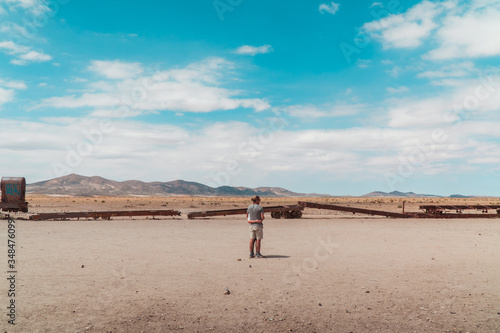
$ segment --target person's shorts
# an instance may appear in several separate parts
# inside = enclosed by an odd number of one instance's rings
[[[251,224],[250,227],[250,239],[256,239],[260,240],[263,239],[263,225],[261,224]]]

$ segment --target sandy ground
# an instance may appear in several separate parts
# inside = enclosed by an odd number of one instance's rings
[[[7,324],[7,247],[7,222],[3,222],[0,234],[2,271],[0,305],[4,310],[0,323],[3,332],[306,332],[500,332],[500,220],[492,219],[425,220],[377,218],[309,209],[301,220],[274,220],[269,217],[265,222],[263,248],[266,259],[248,259],[248,228],[243,216],[187,220],[184,213],[195,210],[215,209],[246,206],[249,198],[55,198],[31,196],[31,212],[131,209],[180,209],[184,216],[149,219],[114,218],[110,221],[30,221],[17,219],[16,239],[18,260],[16,294],[16,327]],[[334,202],[372,208],[399,210],[400,199],[348,199],[328,198],[309,201]],[[265,199],[264,205],[297,202],[290,199]],[[424,199],[413,199],[408,203],[415,212],[419,202],[430,203]]]

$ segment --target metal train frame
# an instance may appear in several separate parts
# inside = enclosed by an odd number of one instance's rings
[[[397,218],[436,218],[440,219],[467,218],[500,218],[500,205],[423,205],[419,207],[422,212],[405,212],[403,207],[402,213],[335,205],[300,201],[294,205],[272,206],[264,207],[265,212],[271,213],[271,217],[277,219],[283,218],[292,219],[298,219],[302,217],[302,211],[306,208],[323,209],[377,216]],[[2,177],[0,183],[1,193],[0,210],[6,212],[28,212],[28,203],[25,198],[26,194],[26,181],[24,177]],[[117,211],[83,212],[43,213],[30,216],[30,220],[57,219],[80,218],[109,219],[113,216],[180,216],[181,212],[174,210],[146,210],[144,211]],[[193,212],[188,213],[187,217],[191,219],[203,217],[245,214],[246,208]],[[482,213],[473,213],[469,211],[477,211]]]
[[[26,189],[26,181],[24,177],[3,177],[0,182],[1,193],[0,208],[2,211],[9,212],[28,212],[28,203],[25,199]]]

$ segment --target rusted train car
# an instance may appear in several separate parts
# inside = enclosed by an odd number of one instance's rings
[[[15,212],[28,212],[28,203],[25,199],[26,189],[26,181],[24,177],[3,177],[0,182],[1,193],[0,208],[2,211]]]

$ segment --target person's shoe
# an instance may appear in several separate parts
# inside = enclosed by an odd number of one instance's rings
[[[256,256],[256,258],[265,258],[265,256],[261,255],[263,254],[257,253]]]
[[[249,258],[251,259],[255,257],[254,253],[250,253]]]

